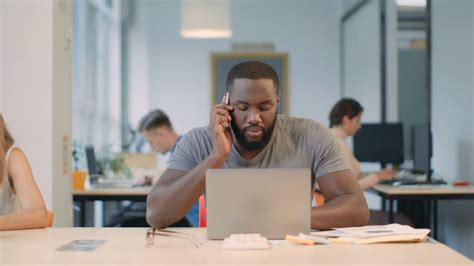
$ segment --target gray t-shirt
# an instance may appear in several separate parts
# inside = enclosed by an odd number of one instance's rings
[[[256,156],[249,160],[242,158],[234,144],[230,155],[222,168],[307,168],[311,169],[313,186],[317,178],[326,174],[349,169],[342,155],[341,148],[334,135],[325,127],[321,124],[308,119],[295,118],[282,115],[278,115],[276,121],[275,128],[270,141],[262,151]],[[183,136],[177,144],[174,152],[169,163],[168,169],[172,169],[187,172],[195,167],[209,156],[213,148],[212,133],[207,126],[205,127],[195,128]]]

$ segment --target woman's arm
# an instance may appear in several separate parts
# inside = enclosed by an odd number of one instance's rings
[[[366,190],[368,189],[379,182],[380,180],[378,173],[374,173],[364,174],[360,172],[360,164],[349,147],[346,142],[340,140],[343,155],[346,161],[350,167],[360,186],[362,190]]]
[[[7,166],[8,174],[12,179],[16,194],[23,208],[18,212],[2,216],[0,216],[0,230],[10,230],[23,229],[42,228],[47,226],[47,214],[44,202],[38,187],[34,179],[31,168],[25,155],[20,149],[14,148],[11,153]]]
[[[340,144],[343,156],[346,162],[350,168],[356,179],[359,177],[360,173],[360,165],[359,161],[355,158],[349,146],[345,141],[338,139],[338,140]]]

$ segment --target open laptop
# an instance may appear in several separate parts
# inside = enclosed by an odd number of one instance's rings
[[[310,233],[311,191],[311,173],[309,169],[247,169],[207,169],[206,176],[207,234],[209,239],[223,239],[233,234],[258,233],[270,239],[284,239],[287,234]]]
[[[87,146],[85,149],[88,167],[89,179],[92,186],[98,188],[130,188],[134,186],[132,180],[124,179],[116,179],[108,178],[101,176],[98,172],[98,168],[95,153],[94,146]]]

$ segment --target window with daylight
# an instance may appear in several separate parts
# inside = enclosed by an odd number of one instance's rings
[[[97,149],[105,147],[111,147],[118,150],[120,146],[121,88],[121,33],[120,2],[116,0],[75,0],[73,10],[73,62],[72,71],[73,75],[72,94],[72,124],[73,140],[81,146],[92,145]]]

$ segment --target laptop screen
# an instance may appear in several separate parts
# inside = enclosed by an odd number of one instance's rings
[[[94,148],[93,146],[87,146],[85,149],[88,167],[88,171],[90,176],[98,174],[97,166],[96,161],[95,155]]]

